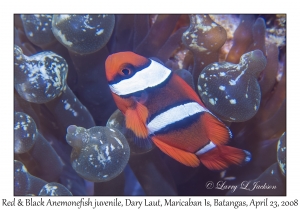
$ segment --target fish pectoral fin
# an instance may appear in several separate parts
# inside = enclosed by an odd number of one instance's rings
[[[152,137],[152,139],[154,143],[160,150],[168,155],[179,162],[187,166],[193,167],[197,167],[200,165],[200,161],[195,154],[173,147],[163,142],[155,137]]]
[[[135,107],[133,109],[131,108],[127,109],[126,113],[125,111],[126,127],[131,130],[132,130],[137,137],[142,138],[147,138],[148,134],[148,130],[146,125],[146,121],[148,117],[148,110],[145,106],[138,102],[137,102]]]
[[[220,121],[215,117],[209,113],[205,113],[202,117],[208,132],[207,133],[207,137],[216,145],[222,145],[226,144],[231,137],[231,132],[227,126],[222,122]]]

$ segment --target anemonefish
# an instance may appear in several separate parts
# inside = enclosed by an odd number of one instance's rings
[[[239,165],[245,162],[249,162],[251,158],[250,152],[225,145],[231,137],[231,133],[228,127],[210,112],[204,105],[194,90],[182,79],[172,71],[153,59],[149,59],[131,52],[120,52],[110,55],[107,59],[105,64],[107,80],[114,99],[117,106],[125,116],[126,127],[134,132],[137,137],[142,138],[150,137],[154,143],[160,150],[181,163],[187,166],[196,167],[201,163],[211,170],[222,170],[233,164]]]

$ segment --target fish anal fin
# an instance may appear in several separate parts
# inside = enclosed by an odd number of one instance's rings
[[[223,146],[218,146],[215,148],[205,153],[198,156],[200,160],[208,169],[213,170],[222,170],[227,168],[231,165],[242,165],[242,164],[250,161],[251,159],[251,154],[248,152],[244,150],[228,146],[222,145]]]
[[[137,137],[142,138],[147,138],[148,134],[148,130],[146,126],[146,121],[148,117],[148,109],[142,104],[138,102],[137,102],[135,106],[132,108],[128,108],[125,113],[126,125],[127,128],[132,130]]]
[[[160,150],[168,155],[179,162],[187,166],[194,167],[198,167],[200,164],[200,162],[196,155],[192,153],[173,147],[163,142],[155,137],[152,137],[152,139],[154,143]]]
[[[231,137],[231,132],[227,126],[215,117],[209,113],[205,113],[202,117],[203,117],[203,122],[205,122],[205,125],[207,129],[207,134],[209,139],[216,145],[222,145],[226,144]]]

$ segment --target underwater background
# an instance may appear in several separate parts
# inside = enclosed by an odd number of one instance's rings
[[[42,195],[44,187],[53,195],[228,195],[286,195],[286,40],[286,14],[249,15],[182,15],[176,14],[144,15],[101,15],[23,15],[15,14],[14,20],[14,195]],[[132,51],[143,56],[156,59],[183,78],[197,92],[208,109],[225,123],[234,134],[229,145],[250,151],[253,157],[248,164],[241,166],[231,166],[225,171],[211,171],[202,166],[195,168],[186,167],[167,156],[151,144],[141,144],[130,131],[125,128],[124,117],[118,110],[113,100],[106,80],[104,63],[108,55],[123,51]],[[210,71],[217,71],[216,66],[223,71],[233,72],[229,85],[225,87],[222,73],[219,78],[210,75]],[[258,182],[263,189],[248,190],[216,189],[216,187],[240,185],[254,186]],[[231,83],[242,74],[235,75],[234,69],[244,72],[240,83],[233,89]],[[108,160],[107,152],[109,148],[112,160]],[[234,99],[247,99],[238,104]]]

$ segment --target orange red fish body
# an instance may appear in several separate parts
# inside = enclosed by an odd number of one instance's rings
[[[143,57],[132,52],[121,52],[109,56],[105,62],[107,79],[114,99],[118,107],[125,115],[126,123],[126,127],[130,129],[140,138],[146,138],[150,136],[155,145],[160,148],[163,152],[185,165],[193,167],[198,167],[201,161],[208,169],[219,170],[227,168],[230,164],[240,164],[250,161],[250,153],[246,151],[225,145],[231,137],[231,132],[224,124],[210,112],[205,107],[194,90],[182,79],[172,71],[156,61]]]

